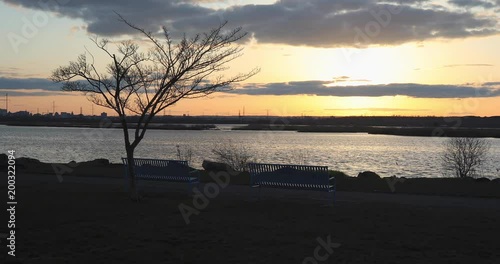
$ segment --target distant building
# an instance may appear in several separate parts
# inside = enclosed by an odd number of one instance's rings
[[[5,109],[0,109],[0,116],[6,116],[7,114],[7,110]]]
[[[31,116],[31,113],[27,111],[17,111],[19,112],[11,113],[11,115],[19,117],[27,117]]]
[[[58,117],[63,118],[70,118],[74,115],[71,113],[65,112],[61,112],[60,116]]]
[[[106,112],[102,112],[100,116],[102,117],[100,118],[107,118],[107,113]]]

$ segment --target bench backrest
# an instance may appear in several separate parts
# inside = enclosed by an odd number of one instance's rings
[[[249,171],[251,175],[251,184],[253,185],[265,182],[287,183],[329,185],[329,175],[327,166],[319,166],[297,165],[273,164],[249,163]]]
[[[146,159],[142,158],[134,158],[134,170],[137,177],[165,176],[189,176],[190,169],[187,161],[177,160]],[[128,160],[125,158],[121,158],[126,168],[128,168]],[[127,175],[128,173],[127,169],[126,171]]]

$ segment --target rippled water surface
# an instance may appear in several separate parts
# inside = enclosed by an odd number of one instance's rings
[[[446,138],[430,137],[407,137],[383,135],[374,135],[351,133],[342,134],[332,133],[303,133],[280,131],[230,131],[228,125],[222,125],[221,130],[205,131],[179,131],[149,130],[136,151],[136,157],[144,157],[166,159],[176,159],[176,144],[185,147],[189,146],[193,151],[192,165],[199,168],[203,159],[213,159],[212,148],[220,142],[229,142],[247,149],[259,162],[272,163],[294,163],[316,165],[327,165],[331,169],[343,171],[352,176],[361,171],[368,170],[374,171],[383,176],[428,177],[440,177],[444,176],[440,158]],[[125,154],[122,131],[118,129],[29,127],[0,126],[0,140],[3,152],[14,148],[18,157],[23,156],[35,158],[45,162],[56,162],[83,161],[102,158],[118,163]],[[481,174],[488,177],[500,177],[500,139],[487,139],[491,144],[490,154]]]

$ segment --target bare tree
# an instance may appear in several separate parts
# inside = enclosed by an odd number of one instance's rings
[[[215,156],[217,161],[227,164],[232,168],[237,171],[248,171],[248,163],[252,162],[255,160],[251,152],[244,146],[240,144],[234,144],[232,141],[229,140],[225,141],[219,142],[214,145],[212,152]]]
[[[125,146],[128,163],[129,187],[131,198],[139,199],[135,184],[134,163],[134,151],[143,138],[152,119],[160,112],[182,99],[203,97],[223,89],[230,89],[231,84],[245,80],[258,73],[259,69],[227,78],[218,73],[225,71],[228,63],[241,55],[242,47],[236,43],[247,35],[239,28],[227,31],[223,29],[227,22],[222,24],[206,33],[198,34],[191,38],[184,37],[178,41],[173,40],[165,27],[163,27],[164,41],[158,40],[153,34],[126,21],[122,16],[118,15],[121,21],[144,36],[147,42],[152,46],[148,52],[141,52],[138,44],[132,41],[123,41],[117,47],[117,54],[113,53],[109,46],[110,41],[106,39],[99,40],[94,37],[93,42],[110,60],[105,72],[98,71],[94,63],[94,56],[88,52],[89,56],[82,54],[74,61],[53,71],[51,78],[54,82],[63,83],[62,90],[83,92],[87,95],[89,100],[95,104],[112,109],[118,114],[123,129]],[[137,125],[131,126],[125,118],[129,115],[138,115]]]
[[[448,139],[445,145],[445,151],[442,157],[443,164],[445,169],[453,171],[456,177],[462,178],[469,177],[475,177],[479,168],[483,163],[486,157],[490,147],[490,144],[484,139],[480,138],[460,137]]]

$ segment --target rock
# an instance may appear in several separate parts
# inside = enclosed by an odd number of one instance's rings
[[[42,163],[39,160],[31,158],[23,157],[16,159],[16,163],[31,164],[29,163],[37,164]]]
[[[370,171],[366,171],[358,174],[357,178],[361,179],[372,180],[377,180],[382,178],[377,174],[374,172]]]
[[[475,179],[475,182],[480,183],[489,183],[490,181],[490,179],[482,177],[483,178],[479,178]]]
[[[21,157],[16,159],[16,168],[21,168],[29,170],[38,168],[42,165],[45,164],[36,159],[30,158]]]
[[[235,170],[229,165],[225,163],[215,162],[207,160],[204,160],[202,164],[202,167],[207,171],[217,171],[234,172]]]
[[[16,159],[16,165],[25,166],[23,167],[37,166],[41,164],[41,162],[39,160],[31,158],[30,158],[23,157]]]
[[[84,165],[94,167],[104,166],[108,166],[110,164],[109,160],[105,159],[96,159],[92,161],[83,162],[79,164],[82,165]]]

